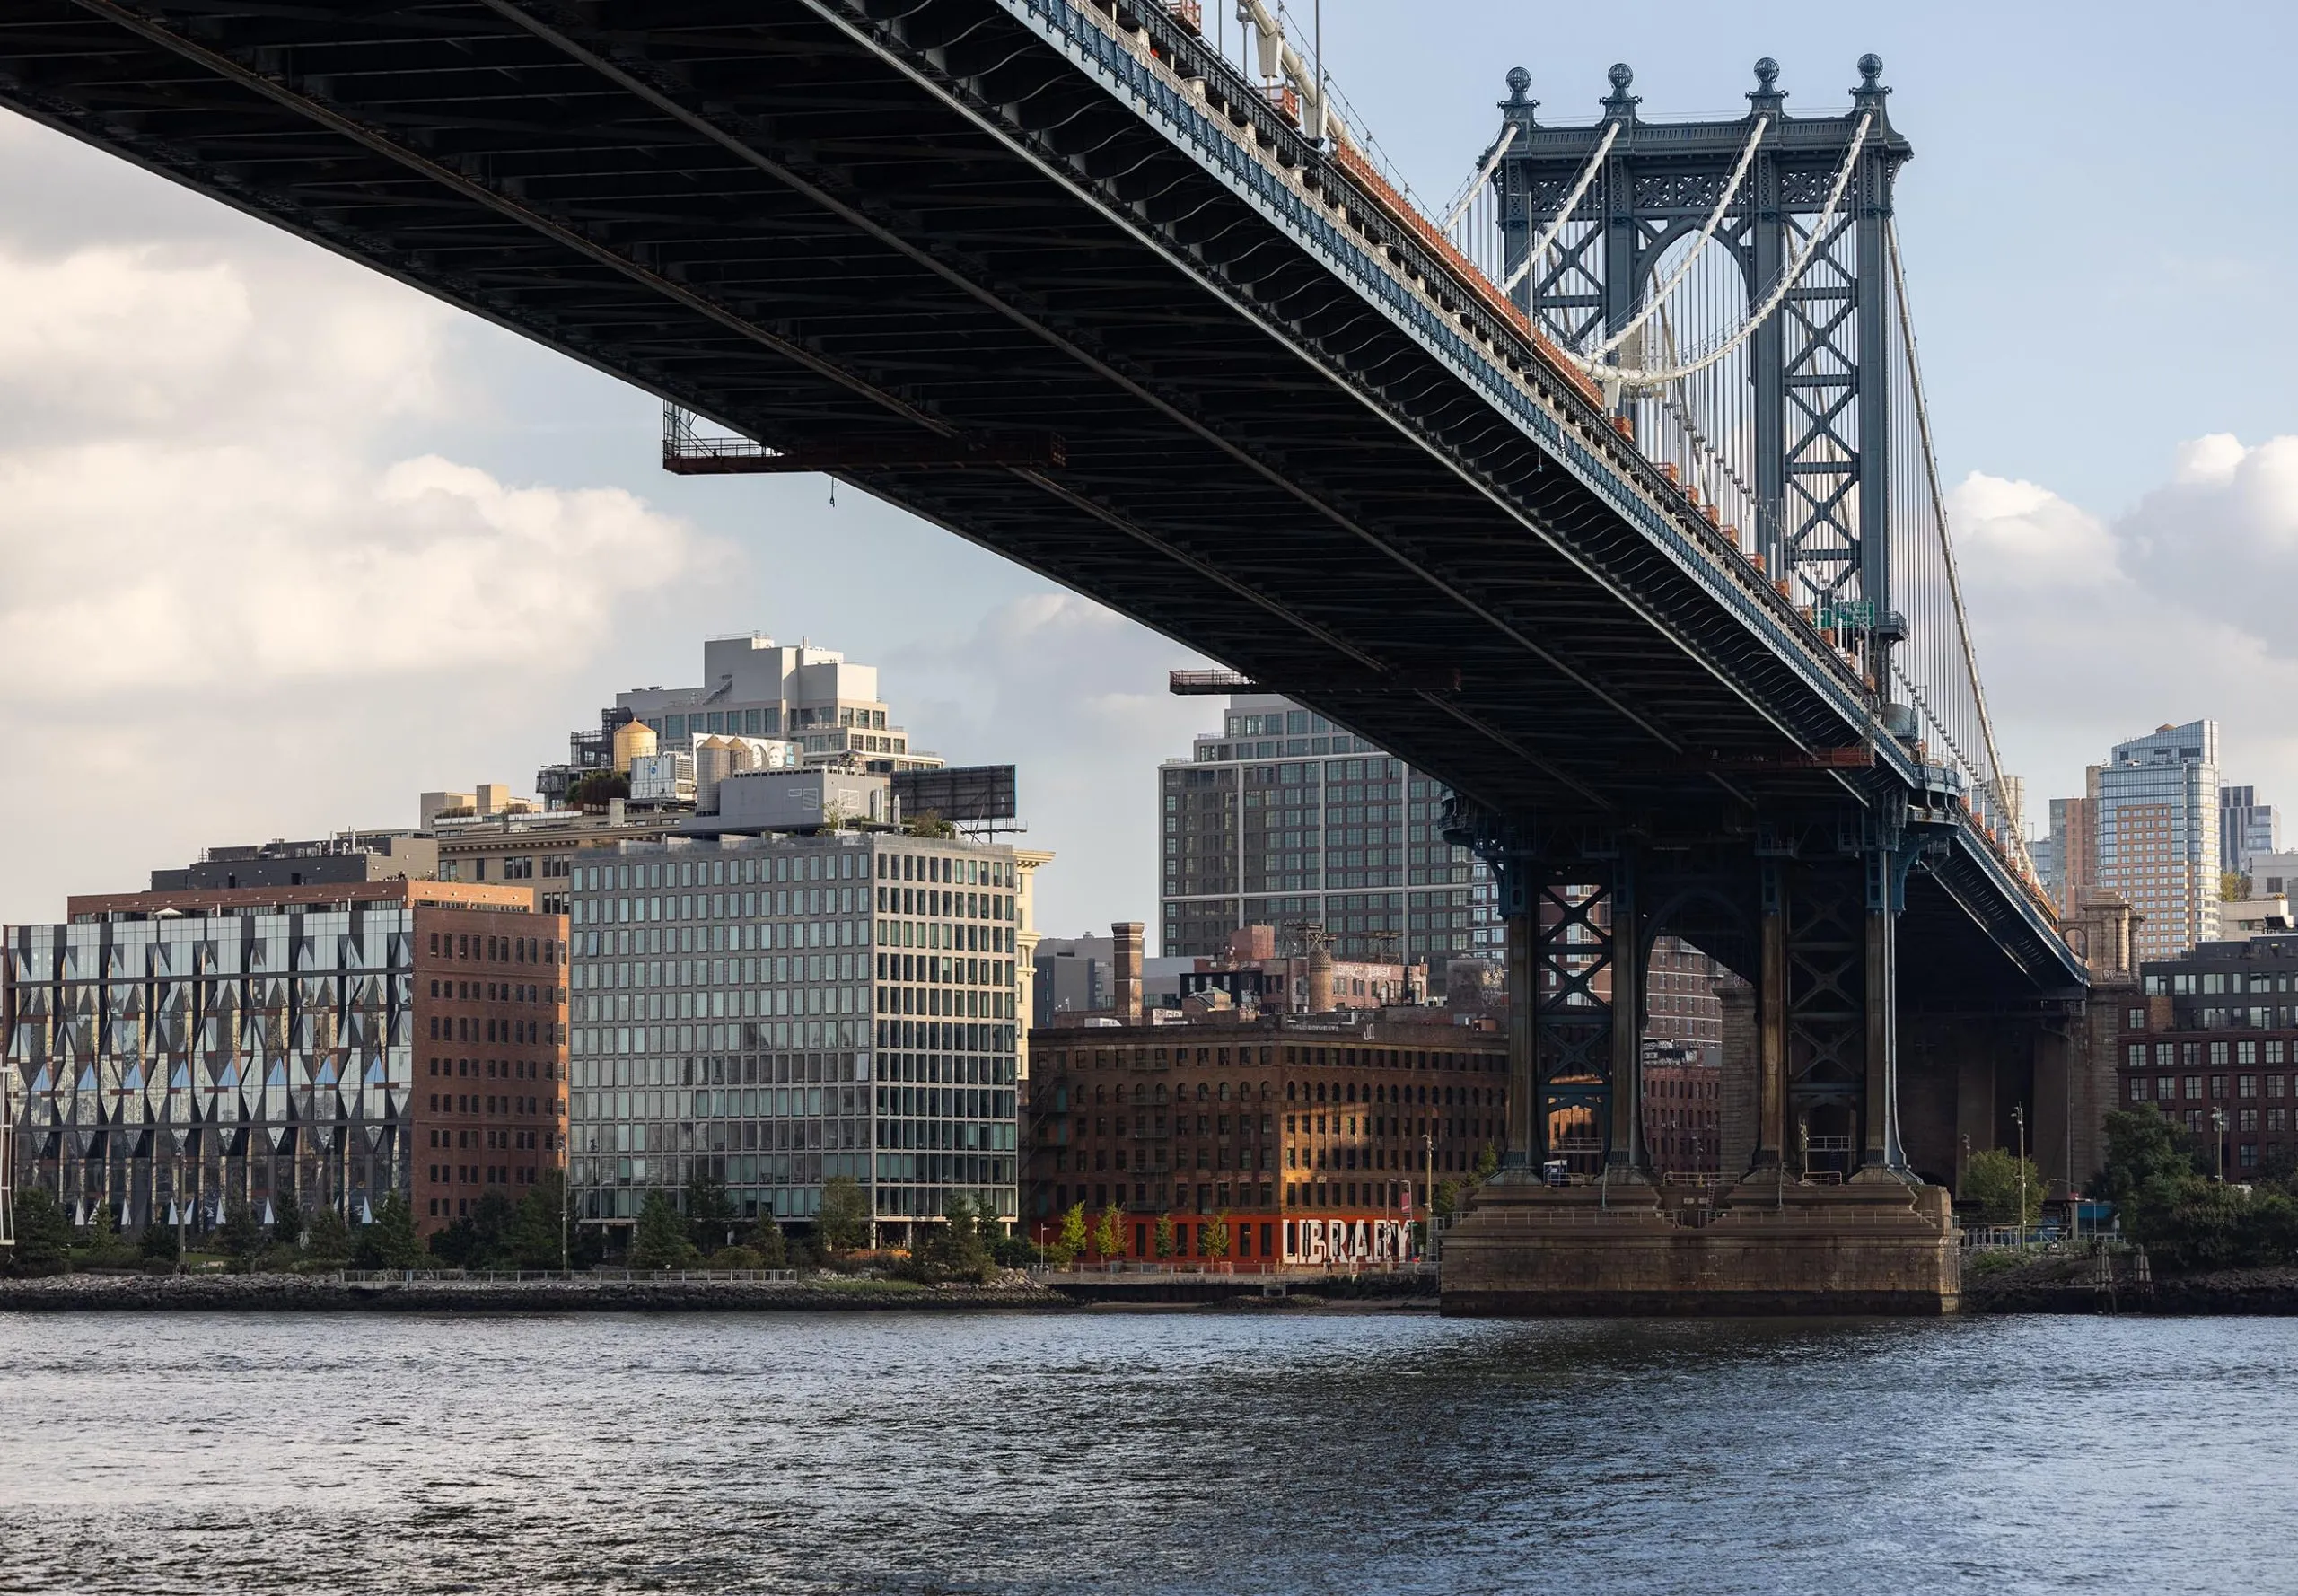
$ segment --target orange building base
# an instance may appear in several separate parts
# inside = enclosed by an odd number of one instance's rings
[[[1662,1210],[1654,1189],[1641,1180],[1568,1188],[1495,1179],[1478,1191],[1470,1209],[1445,1236],[1439,1264],[1442,1311],[1458,1316],[1629,1316],[1821,1314],[1941,1315],[1960,1307],[1960,1254],[1946,1190],[1890,1179],[1823,1186],[1759,1178],[1732,1188],[1711,1222],[1696,1227],[1680,1223]]]

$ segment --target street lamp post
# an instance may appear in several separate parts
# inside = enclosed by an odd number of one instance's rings
[[[2013,1116],[2017,1132],[2017,1149],[2020,1194],[2018,1216],[2021,1245],[2025,1243],[2028,1220],[2025,1209],[2027,1192],[2025,1146],[2026,1120],[2023,1105],[2013,1105]]]
[[[1424,1134],[1425,1166],[1424,1197],[1428,1259],[1433,1265],[1437,1259],[1437,1249],[1434,1206],[1434,1147],[1433,1134]]]
[[[2229,1124],[2229,1118],[2224,1108],[2214,1108],[2211,1111],[2211,1121],[2215,1131],[2214,1144],[2218,1181],[2223,1184],[2224,1179],[2225,1153],[2225,1136]]]

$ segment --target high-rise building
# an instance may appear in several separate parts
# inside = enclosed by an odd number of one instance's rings
[[[2098,887],[2127,900],[2145,916],[2136,933],[2136,954],[2141,960],[2175,958],[2217,935],[2220,891],[2218,728],[2206,720],[2171,726],[2115,746],[2108,763],[2099,768],[2093,805]]]
[[[1214,958],[1227,953],[1232,934],[1246,926],[1320,925],[1335,958],[1368,963],[1428,964],[1432,988],[1445,991],[1448,960],[1481,957],[1499,963],[1504,951],[1489,871],[1469,853],[1443,842],[1441,833],[1447,788],[1280,696],[1232,696],[1221,732],[1198,734],[1190,760],[1168,760],[1159,768],[1162,951],[1168,958]],[[1649,965],[1647,1039],[1720,1046],[1721,1020],[1712,990],[1716,966],[1671,936],[1657,939]]]
[[[2048,895],[2063,917],[2074,915],[2083,895],[2097,889],[2097,853],[2094,819],[2095,801],[2100,783],[2100,767],[2086,767],[2086,796],[2080,798],[2058,798],[2048,801],[2049,833],[2032,846],[2032,858]]]
[[[2219,836],[2219,868],[2223,874],[2249,874],[2250,859],[2255,855],[2274,854],[2279,849],[2278,823],[2274,807],[2257,802],[2255,787],[2226,785],[2220,788]]]
[[[573,1185],[582,1222],[628,1225],[650,1188],[679,1189],[702,1174],[722,1181],[743,1213],[804,1221],[818,1214],[823,1181],[842,1175],[860,1182],[881,1226],[904,1234],[960,1195],[1012,1221],[1017,1213],[1016,1096],[1027,1074],[1021,1021],[1028,997],[1031,877],[1048,855],[879,828],[689,836],[586,850],[573,872]]]
[[[601,711],[599,730],[571,732],[567,764],[544,767],[537,776],[537,789],[554,808],[566,803],[574,784],[587,775],[617,769],[616,734],[635,721],[652,731],[656,745],[645,751],[694,754],[702,740],[719,735],[796,742],[807,762],[837,762],[879,774],[942,767],[938,756],[913,749],[906,729],[890,723],[888,706],[878,697],[877,668],[848,662],[841,653],[806,644],[785,645],[755,633],[705,639],[702,684],[694,687],[635,688],[617,694],[615,705]]]
[[[0,1013],[12,1077],[17,1186],[44,1185],[80,1220],[103,1205],[124,1231],[158,1223],[206,1232],[238,1200],[263,1221],[324,1205],[363,1223],[395,1191],[411,1203],[418,1230],[428,1233],[467,1214],[491,1191],[514,1198],[564,1159],[566,921],[535,910],[531,889],[357,878],[316,884],[236,885],[70,899],[68,924],[11,925]]]
[[[1162,952],[1168,957],[1211,957],[1225,951],[1232,933],[1248,925],[1284,926],[1307,921],[1322,926],[1337,957],[1360,960],[1443,963],[1498,945],[1488,873],[1472,855],[1441,838],[1444,787],[1281,696],[1232,696],[1220,732],[1198,734],[1189,760],[1168,760],[1160,767]]]

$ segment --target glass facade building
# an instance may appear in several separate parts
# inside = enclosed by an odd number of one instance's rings
[[[1338,959],[1443,964],[1451,958],[1500,954],[1491,882],[1482,864],[1440,837],[1446,788],[1284,697],[1256,695],[1232,697],[1221,732],[1197,735],[1190,760],[1168,760],[1160,769],[1162,954],[1167,957],[1210,957],[1222,951],[1232,931],[1245,925],[1314,922],[1325,927]]]
[[[46,1187],[81,1223],[102,1206],[124,1232],[155,1223],[206,1232],[240,1200],[262,1221],[323,1205],[362,1223],[393,1192],[408,1198],[423,1232],[466,1214],[490,1189],[515,1198],[563,1156],[563,920],[534,912],[531,890],[400,881],[74,898],[69,923],[8,927],[0,1022],[5,1029],[16,1185]]]
[[[2170,960],[2217,937],[2220,873],[2218,727],[2207,720],[2160,729],[2114,747],[2108,763],[2098,769],[2092,820],[2097,885],[2127,899],[2144,917],[2134,931],[2134,957],[2145,960]]]
[[[742,1212],[805,1221],[819,1211],[822,1182],[844,1175],[863,1185],[878,1221],[896,1227],[938,1215],[953,1195],[1016,1218],[1016,1102],[1021,1074],[1019,950],[1031,868],[1009,847],[876,830],[721,837],[620,845],[579,859],[573,872],[573,1177],[580,1219],[627,1223],[650,1188],[678,1188],[702,1174],[722,1180]]]

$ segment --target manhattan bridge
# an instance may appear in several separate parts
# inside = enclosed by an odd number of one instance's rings
[[[1197,0],[0,0],[0,102],[645,389],[666,404],[665,465],[680,471],[824,470],[1082,593],[1326,715],[1452,788],[1452,832],[1492,867],[1507,922],[1513,1018],[1509,1165],[1452,1237],[1446,1302],[1462,1311],[1720,1302],[1934,1309],[1955,1294],[1943,1195],[1973,1130],[1995,1145],[2010,1104],[2056,1101],[2088,981],[2027,861],[1960,599],[1894,219],[1893,186],[1911,153],[1873,55],[1807,114],[1768,58],[1755,63],[1744,115],[1711,121],[1646,117],[1626,65],[1579,111],[1544,108],[1510,71],[1487,145],[1448,204],[1423,205],[1390,172],[1294,19],[1249,0],[1209,28]],[[1653,1198],[1638,1112],[1641,970],[1659,934],[1702,948],[1747,981],[1752,1016],[1725,1056],[1749,1101],[1744,1169],[1711,1223],[1688,1229]]]

